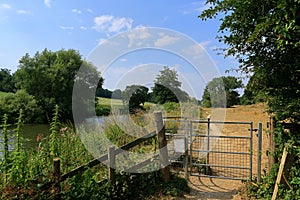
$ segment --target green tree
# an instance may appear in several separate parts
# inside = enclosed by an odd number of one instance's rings
[[[231,107],[231,106],[239,104],[239,96],[238,92],[234,89],[242,88],[242,82],[235,77],[231,76],[226,76],[228,77],[223,77],[215,78],[207,84],[202,97],[202,102],[201,102],[203,107],[222,107],[226,105],[226,107]],[[226,98],[223,97],[225,96]]]
[[[210,7],[202,13],[199,17],[204,20],[215,18],[221,13],[225,16],[220,18],[221,22],[217,38],[228,46],[224,50],[227,56],[234,56],[240,62],[240,69],[244,72],[253,74],[257,77],[255,83],[260,90],[264,91],[269,107],[270,111],[276,114],[278,119],[282,120],[290,118],[298,122],[300,121],[300,94],[299,90],[300,86],[300,28],[299,24],[300,10],[300,2],[295,0],[287,1],[267,0],[269,1],[259,0],[206,0]]]
[[[123,102],[129,105],[129,108],[130,112],[134,112],[136,109],[140,109],[144,108],[140,105],[142,104],[143,106],[144,104],[148,99],[148,91],[149,89],[147,87],[139,85],[130,85],[132,86],[127,86],[125,90],[123,91],[122,96]]]
[[[282,199],[297,198],[300,193],[299,183],[300,165],[299,161],[300,159],[299,153],[300,139],[299,125],[300,121],[300,28],[300,0],[294,0],[211,0],[207,0],[209,7],[199,17],[204,20],[212,18],[216,18],[218,14],[222,14],[220,19],[221,23],[217,38],[227,46],[224,50],[226,56],[233,56],[239,61],[240,65],[239,69],[244,72],[255,77],[253,85],[263,93],[268,104],[269,112],[274,113],[277,121],[289,121],[289,128],[285,130],[280,124],[276,127],[274,138],[276,142],[275,159],[278,163],[284,144],[288,143],[294,147],[289,149],[289,163],[293,163],[293,167],[285,167],[285,173],[289,183],[290,188],[285,189],[281,186],[279,193],[283,196],[277,197]],[[270,177],[265,178],[266,183],[272,183],[269,188],[260,188],[260,198],[269,199],[274,187],[274,181],[269,180],[276,180],[276,174],[271,172]],[[278,164],[271,171],[277,171]],[[262,187],[266,185],[262,183]]]
[[[178,79],[178,75],[176,70],[172,70],[168,67],[165,66],[160,72],[160,73],[156,78],[155,84],[153,88],[153,99],[155,103],[163,104],[166,102],[174,102],[178,103],[180,101],[186,101],[188,98],[188,94],[180,89],[181,85],[181,83]]]
[[[13,78],[13,76],[10,71],[10,70],[5,68],[1,68],[0,73],[0,91],[7,92],[14,92],[15,90],[15,82]]]
[[[38,123],[42,122],[42,120],[39,116],[41,115],[41,110],[33,96],[28,94],[25,90],[20,90],[15,93],[9,93],[6,95],[0,98],[0,116],[7,114],[10,123],[14,123],[17,118],[19,114],[19,110],[21,110],[22,108],[23,114],[23,119],[25,123]]]
[[[42,109],[48,122],[50,121],[50,117],[55,105],[60,106],[60,116],[63,121],[72,120],[72,96],[74,81],[75,79],[81,82],[84,87],[81,87],[87,90],[102,85],[103,80],[100,76],[100,72],[97,72],[96,68],[82,60],[81,55],[76,51],[71,49],[69,50],[61,50],[53,52],[46,49],[41,52],[37,52],[32,58],[28,53],[19,60],[19,68],[15,74],[18,86],[27,91],[29,94],[34,96],[38,104]],[[81,66],[86,68],[84,75],[75,75]],[[94,84],[94,80],[100,80],[96,86]]]

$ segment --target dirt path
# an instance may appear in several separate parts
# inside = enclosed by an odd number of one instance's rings
[[[244,186],[244,185],[241,181],[237,180],[231,180],[212,178],[202,178],[191,176],[189,182],[190,186],[192,190],[190,194],[185,195],[185,198],[178,198],[181,199],[236,199],[234,200],[245,199],[238,195],[238,189]],[[259,122],[263,122],[263,126],[262,159],[262,171],[267,169],[268,162],[268,158],[266,155],[266,151],[269,145],[269,139],[266,132],[267,128],[267,123],[269,120],[268,114],[265,112],[266,106],[262,104],[257,105],[241,106],[237,106],[233,108],[228,108],[226,111],[226,117],[225,121],[253,122],[253,128],[257,128]],[[253,138],[253,175],[255,176],[257,173],[257,149],[258,141],[255,132]],[[227,126],[223,128],[223,134],[238,135],[241,133],[240,126]],[[205,110],[204,114],[205,112],[209,113],[209,110]]]

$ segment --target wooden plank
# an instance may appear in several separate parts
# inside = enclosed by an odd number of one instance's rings
[[[115,182],[115,156],[116,156],[115,153],[115,147],[116,146],[112,145],[108,148],[108,158],[109,162],[108,169],[108,177],[110,181],[110,182],[114,184]]]
[[[287,150],[285,146],[281,160],[280,166],[279,169],[277,176],[277,177],[273,193],[272,198],[272,200],[275,200],[277,198],[278,188],[279,185],[282,177],[283,172],[286,159],[287,155]]]

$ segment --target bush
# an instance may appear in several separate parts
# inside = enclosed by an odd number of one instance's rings
[[[171,102],[167,102],[163,104],[163,106],[166,111],[166,112],[170,112],[177,111],[180,109],[180,104],[179,103]]]
[[[106,116],[110,115],[111,109],[112,108],[108,105],[102,105],[98,104],[96,107],[96,115],[99,116]]]
[[[2,116],[7,113],[9,119],[9,123],[14,123],[16,119],[18,116],[19,110],[23,109],[23,119],[24,123],[42,123],[43,121],[41,111],[40,107],[38,106],[36,101],[34,97],[30,95],[25,91],[23,90],[19,90],[18,92],[14,93],[8,93],[0,98],[0,115]]]

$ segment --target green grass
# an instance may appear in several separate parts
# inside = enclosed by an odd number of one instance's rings
[[[100,105],[109,106],[113,105],[114,106],[122,106],[124,105],[122,101],[123,100],[115,99],[111,99],[107,98],[99,97],[98,100],[100,104]]]

